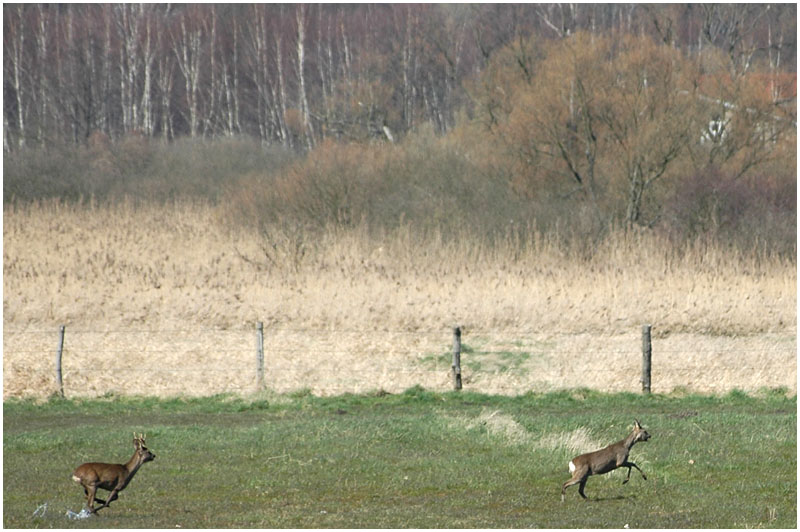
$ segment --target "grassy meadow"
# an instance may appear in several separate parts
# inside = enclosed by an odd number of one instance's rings
[[[52,401],[6,400],[3,409],[3,525],[7,528],[703,528],[796,528],[796,398],[780,393],[750,396],[737,392],[718,397],[606,394],[586,390],[505,397],[463,392],[433,393],[416,387],[399,394],[351,395],[323,398],[305,394],[160,400],[149,398]],[[126,461],[132,452],[131,432],[144,432],[156,460],[143,466],[116,502],[92,518],[77,521],[66,518],[67,509],[79,513],[85,497],[69,476],[82,461]],[[560,485],[568,479],[567,462],[575,455],[619,440],[630,432],[634,417],[642,422],[653,438],[632,447],[631,458],[648,475],[646,481],[635,471],[625,486],[623,469],[588,480],[585,503],[573,487],[568,489],[565,503],[560,501]]]

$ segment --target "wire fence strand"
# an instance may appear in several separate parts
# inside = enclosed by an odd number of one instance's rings
[[[102,395],[108,393],[138,395],[204,395],[258,392],[260,387],[277,391],[310,390],[319,394],[360,393],[373,390],[400,391],[417,385],[436,390],[451,390],[452,329],[415,331],[395,330],[321,329],[265,326],[263,330],[263,376],[257,359],[256,328],[80,329],[66,329],[63,350],[62,388],[67,395]],[[491,393],[519,393],[581,387],[610,391],[639,391],[642,377],[642,339],[636,334],[545,333],[528,331],[467,329],[463,333],[460,365],[465,389]],[[796,339],[794,331],[759,338],[743,337],[654,338],[652,372],[654,388],[663,392],[677,388],[706,391],[784,387],[796,392]],[[59,329],[4,330],[4,397],[52,394],[55,384],[54,364]]]

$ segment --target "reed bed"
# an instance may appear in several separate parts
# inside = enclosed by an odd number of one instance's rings
[[[51,394],[54,333],[61,323],[85,336],[71,335],[71,368],[84,368],[85,377],[72,372],[71,390],[84,396],[108,393],[198,395],[253,388],[253,334],[256,321],[265,322],[269,363],[284,370],[268,373],[267,385],[279,392],[306,388],[321,394],[382,389],[395,392],[416,384],[446,390],[449,327],[463,325],[466,342],[489,358],[504,351],[503,344],[538,346],[511,371],[472,371],[465,384],[482,392],[519,393],[531,389],[585,386],[608,390],[636,390],[638,331],[643,323],[652,323],[655,348],[671,354],[654,364],[654,387],[661,392],[681,388],[703,391],[782,386],[796,392],[796,262],[755,248],[747,253],[700,240],[677,247],[651,233],[613,232],[594,246],[570,247],[555,235],[512,233],[491,243],[464,235],[420,234],[408,226],[380,233],[358,225],[315,232],[244,228],[227,223],[224,208],[200,202],[179,202],[164,206],[128,203],[80,206],[53,202],[4,208],[4,397]],[[246,368],[237,373],[188,371],[199,366]],[[719,368],[719,372],[691,374],[678,369],[702,364]],[[143,367],[157,376],[142,378]]]

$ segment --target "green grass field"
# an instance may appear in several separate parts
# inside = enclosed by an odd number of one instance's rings
[[[245,399],[227,396],[198,399],[109,398],[100,400],[5,401],[3,409],[3,525],[7,528],[234,528],[411,528],[584,528],[797,527],[796,399],[776,390],[751,397],[737,391],[722,397],[604,394],[581,390],[507,397],[455,392],[440,394],[413,387],[404,393],[319,398],[303,393],[289,396],[267,395]],[[70,478],[72,470],[83,461],[125,462],[132,455],[132,432],[144,432],[157,460],[145,464],[116,502],[88,520],[69,520],[66,511],[80,512],[84,493]],[[636,416],[653,437],[633,447],[631,458],[648,474],[647,482],[634,470],[629,483],[623,486],[624,469],[590,479],[585,490],[591,500],[583,502],[573,486],[560,501],[560,485],[569,478],[567,464],[571,456],[626,437]]]

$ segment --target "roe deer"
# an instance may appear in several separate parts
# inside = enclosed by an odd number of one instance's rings
[[[580,455],[572,459],[569,463],[569,468],[572,478],[563,484],[561,492],[561,500],[564,501],[566,487],[579,483],[579,493],[584,499],[588,498],[583,491],[589,476],[603,474],[621,467],[628,467],[628,472],[623,484],[628,482],[631,472],[631,468],[636,468],[642,475],[643,479],[648,480],[643,472],[635,463],[628,461],[630,449],[637,441],[646,441],[651,437],[636,419],[633,430],[627,437],[600,450]]]
[[[87,496],[88,509],[92,513],[110,505],[110,503],[118,498],[118,492],[125,488],[141,466],[146,462],[153,461],[156,455],[146,448],[144,435],[137,436],[134,432],[133,442],[135,451],[131,459],[125,464],[93,463],[85,463],[76,468],[71,478],[82,485]],[[111,492],[107,500],[103,500],[95,497],[98,487]],[[103,505],[94,510],[93,505],[96,500]]]

